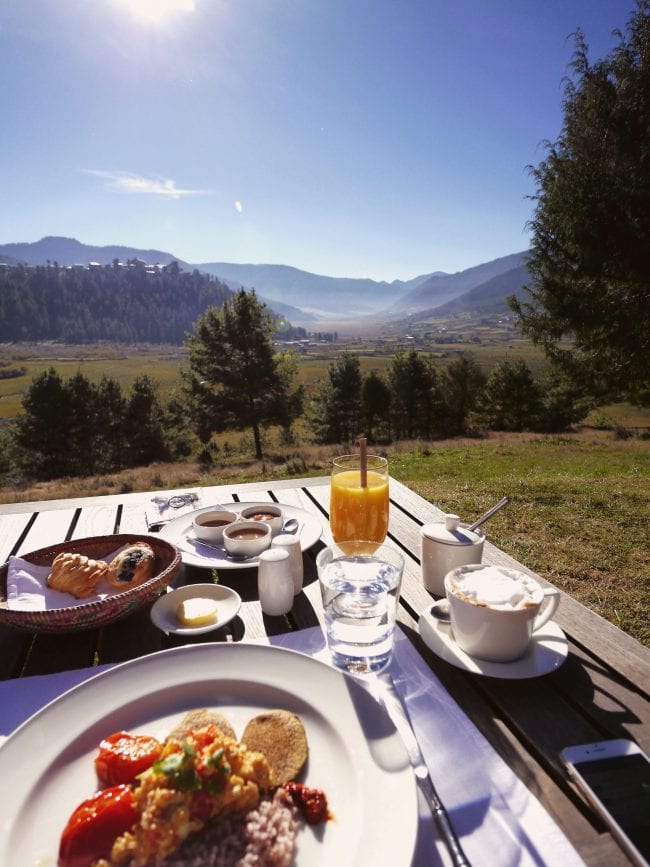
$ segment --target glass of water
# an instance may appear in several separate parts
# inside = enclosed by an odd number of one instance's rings
[[[387,545],[371,546],[366,540],[340,543],[323,549],[319,554],[316,561],[324,609],[327,640],[333,663],[341,669],[355,673],[381,672],[389,663],[392,655],[394,627],[404,565],[404,560],[399,551]]]

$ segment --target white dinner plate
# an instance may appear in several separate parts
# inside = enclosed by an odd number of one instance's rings
[[[182,586],[174,590],[169,589],[167,593],[160,596],[152,607],[150,613],[151,621],[162,630],[168,633],[173,633],[184,636],[197,635],[213,631],[226,625],[236,616],[241,606],[241,599],[238,593],[232,589],[219,584],[192,584]],[[213,623],[198,627],[184,627],[179,624],[176,611],[181,602],[197,597],[213,599],[217,604],[217,620]]]
[[[195,515],[214,510],[212,506],[184,514],[166,524],[156,536],[174,544],[181,551],[182,561],[188,565],[214,569],[243,569],[258,565],[259,558],[232,559],[223,548],[212,548],[205,545],[194,536],[192,524]],[[285,521],[294,518],[299,522],[299,535],[302,551],[309,549],[318,541],[322,533],[321,523],[311,514],[303,509],[279,503],[273,503],[283,509]],[[239,514],[241,510],[254,505],[271,505],[258,502],[241,502],[224,504],[224,508]]]
[[[520,659],[506,663],[493,662],[476,658],[468,655],[457,645],[453,637],[450,624],[432,615],[430,606],[419,615],[419,631],[423,640],[433,652],[447,662],[466,671],[486,676],[504,679],[522,679],[542,676],[559,668],[565,660],[568,652],[568,644],[562,629],[553,621],[548,622],[534,633],[529,649]]]
[[[400,738],[386,716],[357,681],[304,654],[280,648],[250,644],[200,644],[166,650],[119,665],[88,680],[59,697],[20,726],[0,748],[0,812],[3,832],[0,836],[0,865],[56,867],[60,835],[72,811],[97,790],[93,762],[100,739],[120,729],[164,738],[186,711],[195,708],[217,708],[226,715],[239,736],[250,718],[265,709],[284,708],[301,716],[310,749],[304,784],[324,790],[333,819],[312,829],[305,825],[298,833],[295,867],[354,867],[363,863],[379,867],[410,866],[416,840],[418,815],[415,779]]]

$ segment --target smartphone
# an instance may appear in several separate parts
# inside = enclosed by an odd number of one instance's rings
[[[561,752],[561,757],[570,774],[636,864],[648,867],[650,860],[650,759],[632,740],[615,739],[606,741],[568,747]]]

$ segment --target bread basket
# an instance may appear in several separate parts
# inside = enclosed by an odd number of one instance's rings
[[[0,625],[36,632],[69,632],[99,627],[125,616],[147,603],[153,601],[178,572],[181,564],[180,551],[168,541],[145,534],[116,534],[107,536],[90,537],[56,544],[22,555],[22,559],[39,566],[49,566],[57,555],[62,552],[80,553],[94,559],[102,559],[124,545],[144,540],[153,548],[155,556],[154,573],[151,578],[140,585],[100,600],[94,600],[74,606],[40,611],[17,611],[7,608],[7,585],[8,561],[0,567]]]

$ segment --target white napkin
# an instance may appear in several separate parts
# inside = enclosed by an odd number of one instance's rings
[[[7,605],[10,610],[19,611],[42,611],[76,606],[104,599],[123,591],[102,580],[98,582],[95,595],[82,599],[77,599],[72,594],[47,588],[46,580],[51,570],[49,566],[41,566],[35,565],[21,558],[12,556],[9,560],[7,578]],[[121,548],[103,558],[105,562],[111,562]]]
[[[168,522],[179,516],[196,510],[201,507],[200,495],[195,491],[187,491],[177,494],[172,494],[165,496],[157,494],[151,498],[152,506],[145,510],[145,518],[149,529]]]

